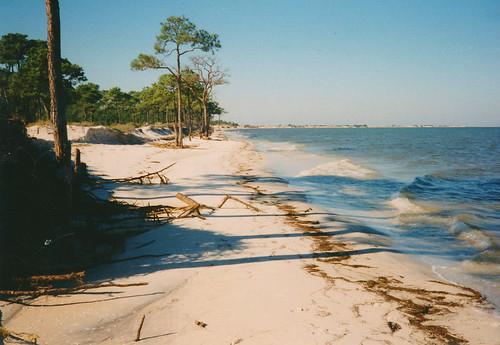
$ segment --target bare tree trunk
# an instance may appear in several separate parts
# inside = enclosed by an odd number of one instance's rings
[[[177,93],[178,117],[178,124],[177,143],[176,141],[177,146],[182,148],[183,146],[182,120],[182,108],[181,87],[181,77],[180,56],[178,48],[177,51]]]
[[[47,41],[48,47],[48,73],[50,97],[50,116],[55,126],[54,137],[54,148],[57,159],[62,166],[64,179],[67,186],[67,190],[69,201],[71,201],[72,188],[71,153],[71,147],[67,137],[66,119],[63,96],[63,89],[61,67],[60,21],[58,0],[45,0],[48,28],[48,37]]]
[[[48,37],[47,41],[48,47],[48,73],[50,97],[50,116],[55,126],[54,139],[54,146],[57,159],[65,165],[69,165],[71,157],[70,145],[68,141],[66,125],[66,118],[64,110],[63,93],[61,67],[60,36],[60,28],[59,7],[58,0],[46,0],[46,10],[48,22]]]
[[[193,140],[192,139],[192,114],[190,110],[188,117],[188,131],[189,141]]]
[[[206,138],[209,138],[209,125],[208,112],[207,105],[204,101],[203,104],[203,112],[204,130]]]
[[[183,120],[187,121],[188,129],[188,133],[189,141],[192,141],[192,118],[193,120],[192,108],[191,97],[190,92],[187,92],[187,102],[184,113],[186,118]]]

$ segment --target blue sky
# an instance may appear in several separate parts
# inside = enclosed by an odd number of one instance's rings
[[[500,125],[500,1],[444,1],[321,1],[288,1],[232,0],[208,1],[145,0],[141,1],[113,0],[60,0],[61,10],[63,55],[83,67],[89,80],[106,88],[118,86],[125,90],[140,89],[156,80],[159,74],[155,72],[136,72],[130,70],[130,61],[141,52],[150,53],[161,22],[171,15],[185,15],[201,28],[219,34],[223,46],[217,55],[230,73],[230,84],[219,88],[216,96],[227,111],[225,118],[243,123],[297,123],[335,124],[364,123],[375,125],[409,124]],[[44,0],[0,0],[0,33],[21,32],[33,38],[46,38]]]

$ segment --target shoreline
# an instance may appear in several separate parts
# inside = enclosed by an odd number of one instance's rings
[[[257,207],[262,212],[255,212],[233,202],[205,216],[206,220],[195,218],[178,220],[130,239],[126,251],[115,258],[122,259],[144,254],[166,255],[108,265],[90,271],[88,277],[94,280],[112,279],[119,282],[147,281],[149,285],[128,289],[107,289],[100,294],[105,300],[97,302],[94,295],[42,297],[32,302],[46,307],[2,307],[4,326],[19,331],[39,334],[41,344],[84,343],[122,344],[131,343],[140,315],[146,315],[143,342],[185,344],[266,344],[276,341],[292,344],[318,343],[325,344],[348,344],[381,341],[412,344],[449,343],[494,344],[500,323],[489,305],[472,289],[440,281],[433,272],[407,255],[384,249],[384,237],[366,232],[316,207],[312,210],[301,196],[263,168],[263,158],[248,141],[194,141],[187,150],[163,150],[151,145],[126,145],[80,144],[83,159],[95,173],[115,178],[132,175],[174,161],[178,162],[167,174],[173,183],[165,186],[119,187],[113,191],[116,198],[141,203],[174,204],[175,192],[180,191],[207,205],[217,205],[225,194],[233,195]],[[205,327],[197,326],[196,321],[206,323]]]
[[[352,125],[243,125],[236,127],[225,127],[223,126],[225,130],[234,130],[257,129],[293,129],[291,128],[300,129],[368,129],[394,129],[417,128],[425,129],[436,128],[440,129],[453,128],[500,128],[499,126],[492,125],[490,126],[481,126],[459,125],[358,125],[354,124]]]

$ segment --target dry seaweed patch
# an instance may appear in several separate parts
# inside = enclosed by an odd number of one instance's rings
[[[184,144],[183,147],[180,147],[175,144],[176,143],[172,141],[169,141],[165,142],[154,142],[149,144],[151,145],[159,148],[166,149],[194,149],[199,147],[199,145],[195,144]]]
[[[433,290],[403,286],[403,281],[390,277],[380,277],[370,280],[355,280],[340,276],[331,276],[314,264],[310,264],[303,267],[306,271],[327,281],[330,288],[335,285],[335,281],[339,280],[349,283],[361,285],[368,291],[375,293],[386,300],[397,304],[397,309],[407,315],[409,324],[425,333],[432,339],[449,344],[459,344],[468,343],[465,339],[453,333],[444,326],[428,324],[432,315],[445,315],[452,312],[449,308],[460,307],[464,305],[463,297],[468,301],[483,302],[483,297],[475,290],[448,283],[443,284],[452,286],[468,293]],[[299,214],[295,207],[277,202],[276,204],[279,209],[286,213],[287,217],[286,222],[302,232],[320,234],[321,230],[316,226],[319,222],[300,219],[304,214]],[[314,252],[329,252],[347,249],[348,245],[341,243],[334,243],[329,235],[317,235],[312,236]],[[364,265],[351,265],[340,261],[349,260],[350,256],[322,259],[320,258],[315,259],[321,262],[338,264],[355,268],[368,268]],[[432,281],[440,284],[443,282]]]
[[[313,253],[326,252],[331,252],[344,250],[348,249],[346,244],[332,241],[331,236],[327,234],[324,234],[318,226],[321,222],[301,219],[300,217],[304,217],[304,214],[297,212],[296,208],[290,205],[276,202],[277,207],[286,214],[286,218],[285,222],[305,234],[310,233],[315,235],[311,236],[313,243]],[[351,257],[347,255],[346,256],[342,256],[326,258],[317,258],[318,261],[330,263],[340,263],[349,259]]]
[[[474,301],[478,303],[483,303],[485,300],[484,296],[482,296],[480,292],[471,288],[463,286],[449,282],[446,282],[434,280],[430,280],[429,282],[443,285],[456,288],[460,290],[466,291],[470,293],[470,294],[457,293],[456,295],[459,296],[468,297],[472,299]]]
[[[407,315],[409,324],[418,329],[423,331],[433,339],[450,344],[462,344],[468,342],[461,337],[452,333],[445,326],[434,325],[428,324],[432,315],[445,315],[452,312],[448,307],[460,307],[464,305],[460,302],[445,300],[448,297],[465,297],[477,301],[476,295],[454,293],[438,290],[428,290],[416,288],[409,288],[396,285],[404,283],[396,279],[385,277],[380,277],[370,280],[355,280],[340,276],[331,276],[315,264],[309,264],[303,267],[308,272],[313,275],[324,279],[328,282],[329,288],[334,285],[336,280],[339,280],[354,284],[358,284],[364,287],[368,291],[375,293],[383,298],[387,301],[397,303],[397,309]],[[354,305],[354,313],[359,317],[359,309]],[[398,291],[407,293],[402,296],[397,296]],[[422,300],[430,302],[421,304],[416,302]]]

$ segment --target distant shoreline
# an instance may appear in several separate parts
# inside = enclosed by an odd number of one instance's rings
[[[454,125],[242,125],[235,127],[224,127],[227,129],[262,129],[303,128],[312,128],[316,129],[321,128],[331,129],[338,128],[500,128],[500,126],[476,126]]]

